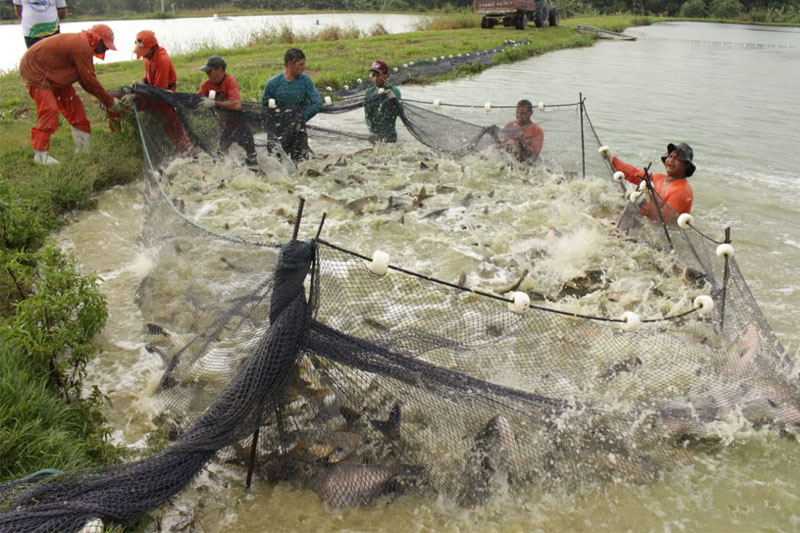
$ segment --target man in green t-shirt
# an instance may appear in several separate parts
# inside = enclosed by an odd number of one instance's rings
[[[365,121],[370,132],[383,142],[397,142],[397,133],[395,127],[396,118],[400,113],[400,105],[398,101],[401,96],[400,91],[395,87],[387,83],[389,76],[388,66],[385,62],[378,60],[371,65],[370,73],[374,86],[365,91]],[[378,93],[385,93],[385,97]]]

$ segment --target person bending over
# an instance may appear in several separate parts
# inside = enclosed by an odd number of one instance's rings
[[[138,58],[142,58],[145,72],[142,83],[173,92],[177,89],[177,75],[170,57],[166,50],[159,45],[154,32],[147,30],[141,30],[136,36],[134,52]],[[165,131],[174,144],[180,151],[195,154],[195,150],[185,131],[176,111],[165,101],[139,97],[131,93],[124,96],[121,101],[129,105],[135,101],[139,111],[150,111],[163,119]]]
[[[31,129],[31,144],[34,151],[34,161],[41,164],[58,164],[58,160],[48,155],[51,135],[57,131],[59,111],[71,125],[76,152],[88,152],[91,127],[81,100],[72,84],[78,82],[84,90],[96,97],[110,112],[118,112],[120,102],[103,87],[96,77],[92,56],[104,59],[106,50],[116,50],[113,32],[106,24],[95,24],[91,29],[75,33],[58,34],[38,42],[28,49],[21,59],[19,70],[30,96],[35,102],[38,120],[37,125]]]

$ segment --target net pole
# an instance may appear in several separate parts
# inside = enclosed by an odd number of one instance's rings
[[[652,163],[649,163],[644,170],[644,179],[648,190],[651,196],[654,205],[658,214],[660,222],[662,226],[669,245],[670,249],[674,249],[669,232],[659,205],[658,198],[659,198],[655,191],[650,177],[649,170]],[[663,205],[666,205],[666,201],[662,199]]]
[[[251,447],[249,459],[248,470],[246,480],[246,489],[250,488],[252,479],[252,475],[254,470],[256,459],[256,455],[258,442],[260,430],[260,427],[257,427],[253,434]]]
[[[727,287],[727,283],[729,279],[730,270],[729,263],[729,256],[725,253],[724,260],[724,264],[723,281],[720,293],[721,298],[720,305],[720,332],[724,332],[724,324],[725,306]],[[730,227],[725,227],[725,236],[724,243],[729,244],[731,243],[730,234]]]
[[[582,167],[582,176],[584,180],[586,178],[585,161],[585,151],[584,128],[584,100],[581,92],[579,92],[580,112],[580,121],[581,143]]]

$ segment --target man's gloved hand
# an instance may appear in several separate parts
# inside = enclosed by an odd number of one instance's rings
[[[120,111],[120,100],[117,98],[115,96],[112,105],[108,107],[107,111],[113,113],[119,113]]]
[[[396,98],[396,94],[392,90],[388,89],[386,90],[387,96],[385,97],[389,100],[394,99]]]
[[[129,93],[124,95],[121,99],[121,103],[129,106],[133,104],[137,96],[133,93]]]
[[[204,96],[198,105],[206,109],[210,109],[216,107],[216,101],[213,99]]]
[[[298,121],[296,124],[295,128],[295,132],[300,132],[302,129],[303,125],[301,121]]]
[[[613,159],[614,155],[610,148],[608,146],[604,145],[605,146],[601,146],[598,150],[598,153],[606,160],[610,162]]]

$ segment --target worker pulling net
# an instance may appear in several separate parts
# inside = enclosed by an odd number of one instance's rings
[[[136,291],[149,350],[164,358],[163,373],[153,397],[158,412],[150,421],[164,451],[131,464],[13,483],[0,487],[0,531],[60,531],[74,529],[93,518],[121,522],[157,508],[186,486],[210,459],[229,469],[249,470],[259,483],[288,483],[312,491],[330,506],[368,505],[380,498],[410,492],[442,496],[466,508],[479,508],[495,498],[581,488],[609,482],[652,484],[720,438],[720,428],[769,427],[794,432],[800,424],[800,392],[790,363],[755,301],[725,242],[712,240],[684,218],[678,226],[643,218],[637,205],[626,209],[621,188],[612,182],[583,103],[540,107],[536,120],[545,130],[545,142],[537,160],[521,163],[492,138],[508,128],[491,127],[482,108],[447,111],[401,101],[402,119],[409,132],[393,144],[368,145],[362,121],[347,117],[369,99],[360,96],[334,105],[315,150],[318,156],[287,169],[279,132],[297,122],[298,111],[250,105],[240,115],[255,138],[264,175],[252,173],[217,155],[184,157],[165,131],[163,114],[144,111],[137,116],[147,160],[145,244],[156,250],[155,266]],[[221,115],[195,108],[197,97],[135,86],[136,95],[168,103],[195,146],[215,153],[223,125]],[[565,256],[583,238],[599,249],[581,269],[565,269]],[[304,217],[294,211],[299,195],[307,197],[305,219],[328,217],[304,243],[294,239]],[[487,216],[498,226],[511,217],[520,222],[514,243],[488,238]],[[363,222],[393,257],[351,249],[367,244]],[[415,247],[438,257],[408,269]],[[522,206],[520,190],[535,198]]]

